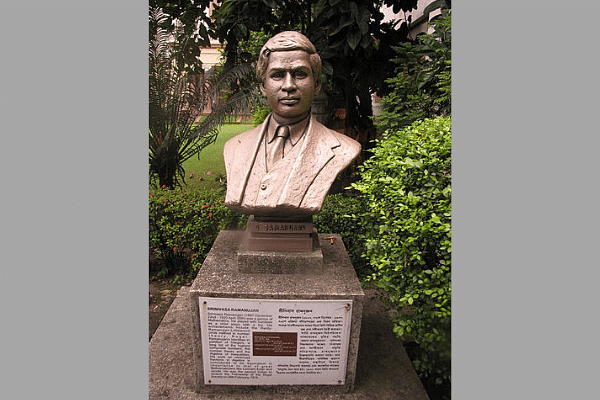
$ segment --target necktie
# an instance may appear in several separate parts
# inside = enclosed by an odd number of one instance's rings
[[[278,161],[284,157],[284,149],[286,140],[290,134],[289,127],[284,125],[280,125],[276,130],[275,137],[270,145],[269,154],[269,162],[268,166],[271,167]]]

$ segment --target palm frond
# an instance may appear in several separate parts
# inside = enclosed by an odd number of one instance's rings
[[[257,91],[248,89],[239,91],[220,104],[217,97],[237,82],[252,75],[254,69],[248,64],[236,66],[223,71],[212,69],[205,71],[199,65],[186,65],[178,51],[185,47],[185,43],[171,44],[171,33],[163,27],[168,17],[159,9],[150,9],[149,66],[149,161],[151,173],[158,177],[159,183],[171,187],[185,182],[184,172],[182,163],[216,140],[219,128],[231,114],[239,112],[248,113],[252,104],[256,103]],[[209,104],[213,110],[201,123],[196,123],[203,111]]]

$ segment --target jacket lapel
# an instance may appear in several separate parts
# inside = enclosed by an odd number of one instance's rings
[[[339,141],[322,125],[311,115],[307,136],[304,141],[298,157],[293,165],[277,204],[295,207],[299,207],[310,185],[321,170],[334,156],[333,148],[340,146]]]
[[[231,195],[231,199],[237,199],[241,202],[247,183],[261,143],[267,129],[268,124],[270,120],[270,114],[256,130],[248,131],[249,136],[246,140],[242,140],[240,144],[236,148],[234,156],[232,159],[232,177],[239,177],[239,179],[235,179],[231,188],[228,187],[228,192],[230,191]]]

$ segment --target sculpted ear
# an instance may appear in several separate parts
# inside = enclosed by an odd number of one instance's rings
[[[263,97],[265,98],[267,97],[266,90],[264,85],[264,81],[261,81],[260,85],[259,83],[259,88],[261,92]]]

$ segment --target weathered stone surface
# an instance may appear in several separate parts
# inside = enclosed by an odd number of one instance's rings
[[[364,294],[347,254],[346,250],[339,235],[318,235],[323,256],[323,265],[321,274],[290,273],[286,274],[262,273],[251,274],[239,272],[236,257],[244,232],[240,231],[222,231],[217,238],[198,275],[191,287],[190,295],[193,319],[194,345],[194,359],[196,363],[196,389],[202,392],[235,392],[244,389],[237,387],[218,387],[214,385],[204,385],[198,302],[199,297],[262,299],[322,300],[341,299],[353,301],[345,385],[336,386],[312,385],[290,386],[273,386],[268,388],[274,392],[321,393],[334,393],[351,391],[354,384],[360,332]]]
[[[287,253],[260,251],[243,251],[238,254],[238,269],[240,273],[253,274],[310,274],[317,275],[322,273],[323,256],[320,251],[314,251],[303,254],[299,253]]]
[[[252,235],[246,230],[243,236],[242,242],[237,252],[238,271],[242,273],[285,274],[321,274],[323,271],[323,254],[319,242],[317,233],[310,234],[306,235],[308,240],[309,250],[301,251],[282,251],[281,248],[289,247],[290,243],[294,244],[296,238],[290,238],[290,234],[278,235],[268,235],[276,237],[265,237],[264,241],[273,243],[274,249],[279,248],[279,250],[264,251],[252,249],[254,246],[249,243],[252,239],[256,239],[256,235]],[[282,243],[274,243],[279,239]]]
[[[264,274],[247,274],[237,271],[236,253],[243,231],[222,231],[215,242],[197,277],[192,285],[191,290],[207,293],[212,293],[212,297],[222,297],[227,294],[239,298],[250,293],[266,298],[283,299],[289,294],[292,288],[298,292],[306,295],[313,299],[325,299],[332,295],[341,294],[362,295],[362,290],[355,273],[339,235],[319,235],[321,247],[324,259],[323,264],[323,273],[319,275],[282,274],[278,275],[269,275],[269,279],[265,279]]]
[[[265,251],[301,251],[305,252],[312,251],[315,246],[311,233],[291,234],[281,234],[271,233],[267,234],[255,233],[249,233],[247,230],[244,242],[246,243],[248,250]]]

